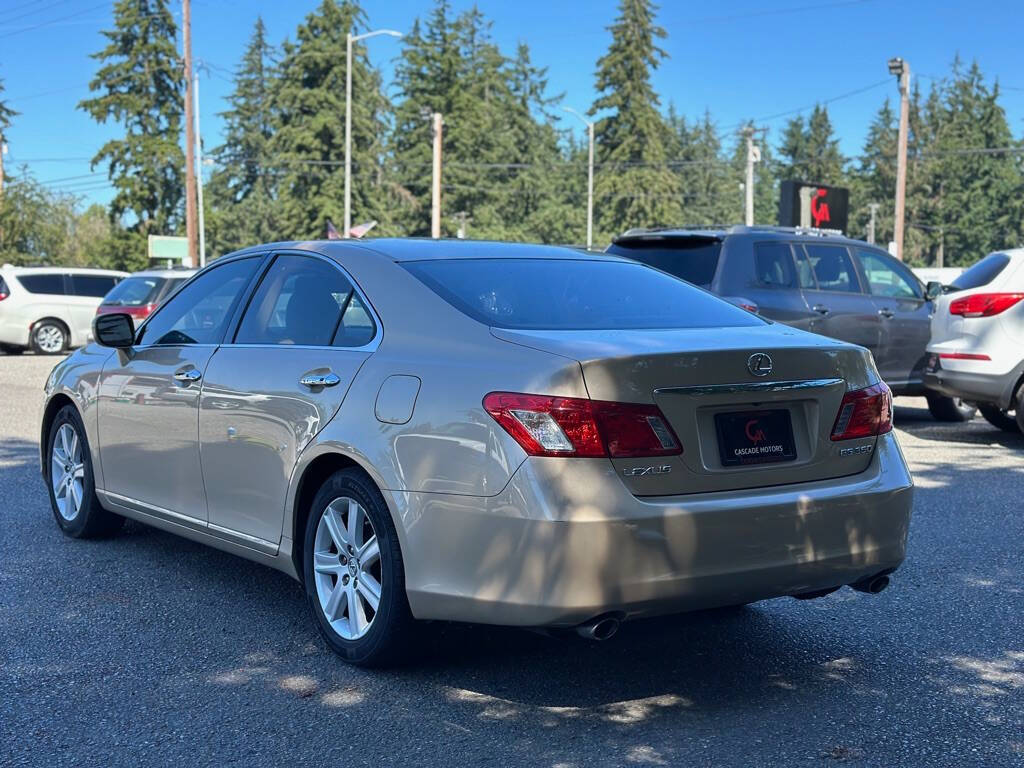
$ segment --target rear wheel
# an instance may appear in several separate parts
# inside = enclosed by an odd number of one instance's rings
[[[977,408],[964,402],[959,398],[955,398],[939,395],[927,395],[928,408],[932,416],[938,421],[951,422],[966,422],[972,420],[976,414]]]
[[[376,487],[362,471],[351,468],[336,472],[327,479],[315,498],[307,522],[303,549],[304,581],[309,605],[320,633],[330,647],[349,663],[365,666],[380,666],[404,661],[413,646],[415,623],[406,598],[403,562],[396,531],[383,498]]]
[[[1024,433],[1024,384],[1019,389],[1017,394],[1015,412],[1016,421],[1021,432]]]
[[[67,349],[69,338],[68,329],[58,320],[42,320],[33,326],[30,336],[30,343],[33,350],[38,354],[60,354]]]
[[[1009,411],[1000,409],[994,405],[980,405],[979,409],[983,417],[993,426],[1004,431],[1013,433],[1022,431],[1020,412],[1020,408],[1018,406],[1016,419]]]
[[[90,453],[83,424],[77,410],[69,404],[59,411],[51,426],[47,445],[49,460],[47,467],[48,490],[54,517],[62,532],[73,538],[90,538],[109,534],[118,530],[124,522],[123,518],[102,508],[96,495]]]

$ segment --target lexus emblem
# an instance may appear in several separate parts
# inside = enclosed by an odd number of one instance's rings
[[[765,353],[754,353],[748,358],[747,365],[748,370],[752,375],[760,377],[765,376],[771,373],[773,369],[773,365],[771,357]]]

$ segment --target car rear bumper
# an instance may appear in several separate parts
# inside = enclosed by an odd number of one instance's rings
[[[869,470],[846,478],[732,492],[642,498],[631,495],[607,462],[584,459],[527,459],[501,493],[492,497],[408,493],[402,509],[407,590],[412,611],[419,618],[524,626],[572,626],[609,611],[627,618],[721,606],[845,585],[898,567],[904,559],[914,485],[894,435],[880,437]]]
[[[1024,361],[1006,373],[1000,374],[990,374],[942,369],[940,360],[934,368],[930,367],[925,374],[925,384],[930,389],[952,397],[957,397],[971,402],[992,403],[1003,409],[1010,409],[1017,382],[1024,376]]]

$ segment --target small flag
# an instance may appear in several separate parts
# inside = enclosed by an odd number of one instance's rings
[[[377,225],[377,220],[372,221],[354,226],[349,231],[350,237],[356,238],[360,238],[365,235]]]
[[[326,221],[326,239],[331,240],[342,239],[340,232],[336,229],[329,217]]]

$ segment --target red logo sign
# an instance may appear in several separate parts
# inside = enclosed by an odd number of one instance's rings
[[[819,188],[815,190],[814,194],[811,200],[811,214],[816,228],[820,228],[823,223],[831,222],[828,203],[823,200],[827,194],[827,190]]]
[[[755,445],[765,440],[765,435],[761,429],[757,428],[758,421],[757,419],[753,419],[747,422],[745,429],[746,437]]]

